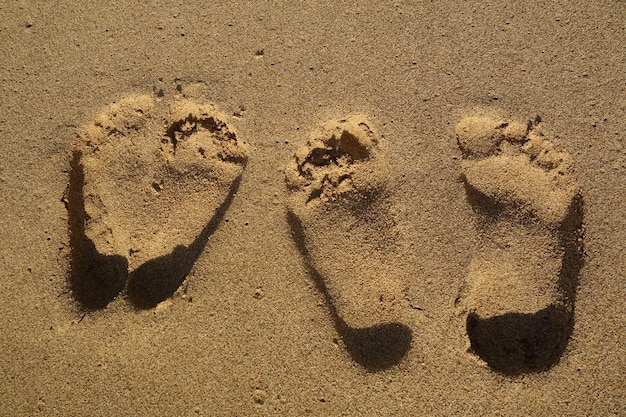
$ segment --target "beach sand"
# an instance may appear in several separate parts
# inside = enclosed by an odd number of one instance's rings
[[[167,1],[146,5],[125,1],[87,6],[82,2],[10,2],[0,6],[0,214],[0,416],[243,416],[247,415],[626,416],[626,260],[626,1],[598,2],[324,2],[226,2],[200,5]]]

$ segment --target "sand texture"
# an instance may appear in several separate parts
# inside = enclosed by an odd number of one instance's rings
[[[4,2],[0,7],[0,214],[0,416],[626,416],[626,48],[626,1],[584,2],[278,2],[122,2],[90,4],[62,0],[58,2]]]

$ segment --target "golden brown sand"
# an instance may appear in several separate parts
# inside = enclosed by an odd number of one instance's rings
[[[82,2],[12,2],[0,5],[0,173],[2,223],[0,245],[0,416],[378,415],[626,416],[626,285],[625,280],[626,204],[626,2],[615,0],[605,2],[490,3],[442,2],[279,3],[241,2],[206,4],[120,2],[87,6]]]

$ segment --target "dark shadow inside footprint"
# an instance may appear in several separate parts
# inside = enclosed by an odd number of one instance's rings
[[[98,253],[94,243],[85,236],[84,223],[86,216],[83,194],[84,180],[84,172],[80,161],[81,153],[75,152],[70,163],[69,185],[67,197],[68,201],[70,244],[72,248],[70,278],[70,287],[75,298],[84,309],[95,310],[106,307],[123,289],[126,283],[128,272],[128,262],[123,256],[108,256]]]
[[[531,225],[536,224],[540,221],[536,215],[520,203],[512,201],[508,202],[501,202],[494,199],[483,193],[471,185],[464,176],[462,176],[467,200],[476,213],[480,215],[478,219],[484,221],[478,226],[485,226],[492,221],[501,217],[513,217],[517,221],[524,225]]]
[[[467,315],[467,330],[473,351],[484,360],[493,370],[512,376],[524,373],[545,371],[558,362],[565,347],[573,326],[573,315],[569,312],[552,306],[532,314],[509,313],[486,319],[479,318],[474,314]]]
[[[583,229],[583,214],[584,210],[582,197],[579,193],[573,200],[568,210],[568,213],[561,225],[558,232],[559,238],[559,243],[564,249],[564,253],[559,281],[560,287],[574,306],[576,295],[576,289],[578,285],[578,275],[584,264]]]
[[[494,371],[513,376],[530,372],[541,372],[550,368],[559,361],[567,345],[574,326],[574,310],[579,271],[583,265],[582,229],[583,209],[583,201],[581,196],[576,196],[569,208],[568,214],[558,231],[560,244],[564,249],[564,253],[559,280],[559,285],[564,302],[562,306],[553,305],[532,314],[509,313],[489,318],[482,318],[474,314],[467,315],[466,328],[473,352],[482,358]]]
[[[232,201],[241,181],[241,174],[232,184],[225,200],[216,210],[214,215],[194,241],[188,246],[177,246],[171,253],[146,262],[132,272],[129,276],[127,288],[128,299],[138,308],[143,309],[153,308],[159,303],[172,296],[178,289],[190,272],[194,264],[204,249],[210,237],[218,227]]]
[[[177,246],[171,253],[151,260],[146,262],[136,269],[130,274],[127,289],[127,294],[129,299],[137,308],[144,309],[153,308],[159,303],[172,296],[183,282],[190,272],[197,256],[192,251],[191,247]]]
[[[347,350],[353,360],[370,372],[375,372],[390,368],[398,363],[406,354],[411,346],[412,338],[412,330],[401,323],[386,323],[365,328],[352,328],[348,326],[338,313],[331,297],[324,283],[324,279],[314,267],[309,253],[306,248],[302,224],[295,214],[288,211],[288,221],[291,227],[293,237],[299,251],[304,258],[306,267],[316,286],[323,295],[328,306],[337,331],[344,342]]]
[[[338,331],[344,341],[347,350],[353,359],[358,363],[371,372],[375,372],[389,368],[395,365],[405,356],[411,345],[412,339],[412,334],[411,329],[404,325],[399,323],[387,323],[361,329],[356,329],[348,327],[336,314],[333,314],[337,323],[337,329],[343,329]]]
[[[496,217],[504,212],[507,208],[507,204],[494,200],[478,190],[469,183],[464,174],[461,178],[464,184],[464,188],[466,193],[466,198],[471,207],[479,214],[488,217]]]

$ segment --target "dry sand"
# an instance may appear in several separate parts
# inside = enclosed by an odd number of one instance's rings
[[[8,416],[209,416],[260,415],[595,416],[626,415],[626,261],[626,26],[626,1],[602,2],[358,2],[222,3],[198,5],[176,2],[142,5],[126,1],[88,7],[82,2],[12,2],[0,5],[0,174],[2,226],[0,244],[0,414]]]

